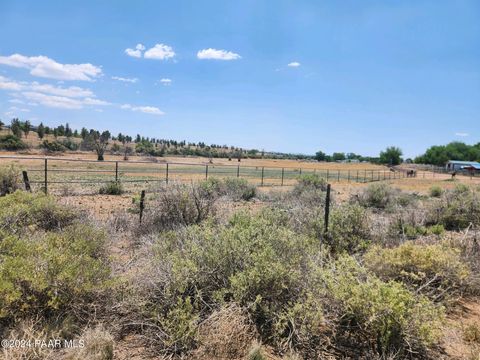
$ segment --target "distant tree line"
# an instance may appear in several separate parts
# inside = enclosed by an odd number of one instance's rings
[[[473,145],[468,145],[462,142],[452,142],[446,145],[438,145],[429,147],[424,154],[419,156],[414,159],[414,163],[425,164],[430,164],[440,166],[444,166],[449,160],[472,161],[480,161],[480,143]]]

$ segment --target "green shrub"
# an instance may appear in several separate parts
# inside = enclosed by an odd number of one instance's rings
[[[0,167],[0,196],[4,196],[11,193],[15,192],[16,190],[20,188],[20,170],[16,166],[12,165],[10,166]]]
[[[141,226],[138,230],[142,233],[170,230],[181,227],[200,223],[215,214],[215,204],[217,197],[214,193],[206,192],[202,186],[193,184],[190,186],[173,184],[168,186],[153,199],[149,202],[148,210],[145,214],[145,219]]]
[[[112,181],[108,183],[99,188],[99,194],[112,195],[120,195],[124,193],[124,191],[123,187],[121,183],[116,181]]]
[[[419,291],[435,300],[440,300],[446,295],[453,295],[455,291],[460,289],[465,288],[470,272],[469,267],[461,260],[459,251],[453,248],[439,244],[429,245],[414,244],[413,242],[407,242],[395,248],[389,249],[383,249],[379,247],[372,247],[365,256],[365,263],[367,267],[373,271],[381,278],[385,280],[393,280],[402,282],[415,291]],[[444,293],[448,290],[448,294]]]
[[[432,197],[441,197],[441,196],[443,193],[443,189],[439,186],[432,186],[429,191],[429,195]]]
[[[213,197],[226,196],[235,201],[245,200],[246,201],[250,200],[255,197],[257,192],[255,186],[248,183],[247,179],[233,178],[229,177],[229,178],[220,179],[216,178],[210,178],[200,183],[199,187],[205,196]]]
[[[51,142],[47,140],[44,140],[40,146],[42,148],[49,152],[65,152],[67,149],[63,144],[57,141],[53,141]]]
[[[363,250],[368,246],[371,237],[370,226],[370,220],[368,215],[365,210],[361,206],[354,204],[343,204],[333,208],[330,218],[328,236],[326,240],[327,242],[335,253],[347,252],[351,254]],[[323,217],[319,218],[323,220]]]
[[[378,209],[385,209],[394,205],[397,197],[399,193],[399,190],[393,188],[389,185],[384,183],[374,183],[366,187],[362,192],[358,194],[352,199],[356,202],[365,207],[370,207]]]
[[[287,338],[288,343],[307,340],[309,330],[322,319],[322,306],[318,306],[318,299],[308,295],[305,278],[309,268],[310,256],[318,253],[318,242],[305,236],[297,235],[286,226],[285,214],[267,209],[254,216],[245,212],[235,214],[227,226],[216,226],[209,222],[199,226],[191,226],[180,232],[164,234],[154,246],[154,259],[151,267],[144,269],[150,274],[158,274],[160,282],[155,283],[147,295],[148,303],[142,312],[159,314],[160,324],[165,322],[164,315],[180,309],[178,304],[181,298],[183,304],[189,297],[191,306],[188,316],[177,317],[167,324],[176,324],[175,328],[160,325],[168,335],[163,342],[164,346],[171,348],[170,338],[182,339],[174,333],[179,329],[190,329],[185,333],[191,333],[191,322],[201,314],[226,302],[232,301],[250,310],[250,314],[260,333],[266,339],[275,339],[280,343]]]
[[[453,190],[445,191],[441,197],[432,202],[429,209],[429,213],[427,219],[427,225],[434,225],[438,224],[443,225],[446,230],[459,230],[467,228],[471,224],[474,226],[480,226],[480,192],[476,189],[467,187],[460,184]]]
[[[78,217],[77,212],[68,207],[60,205],[55,202],[54,198],[41,194],[34,194],[27,192],[17,191],[14,193],[0,198],[0,229],[10,233],[20,233],[29,231],[34,232],[37,228],[46,231],[60,229],[72,224]]]
[[[4,136],[0,136],[0,149],[6,150],[10,151],[23,150],[28,148],[28,145],[25,143],[18,137],[14,135],[8,135]]]
[[[313,189],[325,191],[327,186],[327,181],[316,174],[302,174],[297,179],[297,183],[294,187],[293,193],[300,193],[306,190],[311,190]]]
[[[2,235],[0,242],[0,319],[10,320],[27,316],[42,316],[49,317],[57,315],[63,315],[67,312],[74,317],[75,313],[84,311],[88,308],[98,292],[102,290],[109,275],[109,269],[104,260],[104,247],[105,235],[100,231],[88,225],[69,226],[60,232],[51,232],[29,236],[16,236]]]
[[[333,267],[323,275],[330,295],[342,305],[342,313],[341,318],[345,326],[352,327],[365,334],[376,346],[378,353],[383,354],[394,352],[400,353],[406,350],[423,349],[435,343],[441,334],[440,330],[444,317],[443,308],[433,304],[426,297],[418,296],[411,292],[402,284],[394,281],[385,282],[367,273],[352,257],[346,256],[336,261]]]

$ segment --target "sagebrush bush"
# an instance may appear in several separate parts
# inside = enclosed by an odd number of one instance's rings
[[[51,153],[58,152],[65,152],[67,149],[63,144],[57,141],[52,141],[44,140],[40,146],[43,149],[48,152],[53,152]]]
[[[171,233],[160,238],[153,250],[154,254],[153,262],[147,271],[151,274],[158,274],[158,281],[151,290],[147,289],[148,304],[144,310],[148,313],[165,314],[170,318],[167,322],[163,316],[159,322],[168,336],[163,341],[163,347],[179,349],[189,347],[194,338],[192,323],[196,322],[201,314],[218,304],[233,301],[249,309],[253,320],[262,336],[269,339],[288,339],[293,342],[300,338],[304,339],[309,332],[303,328],[311,325],[315,317],[321,319],[322,308],[305,305],[303,300],[307,298],[305,276],[310,262],[308,257],[318,252],[318,241],[302,235],[295,234],[285,225],[286,215],[266,208],[257,217],[246,213],[235,214],[227,226],[216,226],[211,223],[187,228],[181,232]],[[302,312],[309,317],[301,316]],[[163,339],[163,335],[157,334]]]
[[[386,209],[394,205],[400,191],[391,187],[390,185],[383,183],[375,183],[369,185],[358,194],[355,195],[352,199],[353,202],[357,202],[361,205],[365,207],[369,207],[379,209]]]
[[[248,183],[247,179],[233,178],[229,177],[229,178],[220,179],[216,178],[210,178],[204,181],[199,184],[200,189],[207,195],[207,194],[212,197],[225,196],[235,201],[245,200],[246,201],[250,200],[256,196],[257,190],[255,186]]]
[[[171,184],[164,188],[163,191],[150,200],[142,225],[138,230],[142,233],[170,230],[183,226],[198,224],[215,214],[215,203],[217,199],[216,193],[208,191],[201,185],[197,184],[187,185]]]
[[[38,316],[49,317],[67,312],[73,317],[78,312],[84,311],[95,297],[96,293],[102,290],[109,275],[109,268],[105,260],[104,246],[105,234],[99,230],[89,225],[77,224],[65,228],[58,232],[49,232],[32,236],[22,236],[2,234],[0,242],[0,318],[9,320],[29,316]]]
[[[472,188],[460,184],[453,190],[445,191],[439,199],[435,199],[430,206],[427,222],[428,225],[442,224],[446,230],[461,230],[471,226],[478,227],[480,224],[480,191],[472,187]]]
[[[20,188],[20,169],[14,165],[9,166],[4,166],[0,167],[0,196],[4,196],[11,193],[15,192],[16,190]]]
[[[443,189],[439,186],[432,186],[429,191],[429,195],[432,197],[440,197],[443,193]]]
[[[468,278],[470,274],[469,266],[462,261],[459,250],[442,244],[434,244],[430,245],[418,244],[408,241],[395,248],[387,249],[376,246],[371,248],[365,255],[365,265],[381,278],[385,280],[393,280],[402,282],[412,289],[428,296],[434,300],[441,300],[448,295],[454,295],[456,291],[462,290],[466,287]]]
[[[358,326],[358,331],[363,332],[371,339],[376,346],[378,353],[384,354],[422,349],[433,344],[439,339],[441,327],[444,317],[443,308],[435,305],[424,296],[416,295],[400,283],[393,281],[384,282],[376,277],[371,275],[356,262],[352,257],[345,256],[338,259],[329,270],[322,275],[327,285],[329,295],[341,303],[343,311],[341,318],[345,326]]]
[[[38,229],[46,231],[51,230],[60,229],[73,223],[79,216],[78,212],[69,207],[58,204],[53,197],[41,194],[37,194],[21,191],[17,191],[7,196],[0,198],[0,229],[10,233],[25,232],[29,231],[33,232]]]
[[[293,190],[296,193],[300,193],[306,190],[317,189],[324,191],[326,191],[327,183],[325,179],[320,177],[316,174],[304,174],[299,176]]]
[[[115,181],[112,181],[100,187],[99,192],[99,194],[112,195],[120,195],[124,193],[123,185],[119,182]]]

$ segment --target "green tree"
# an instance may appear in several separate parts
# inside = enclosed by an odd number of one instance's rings
[[[42,139],[44,138],[45,134],[45,128],[42,122],[38,125],[37,129],[37,133],[39,138]]]
[[[14,135],[19,138],[21,138],[22,134],[22,131],[21,124],[18,118],[14,118],[11,122],[10,129],[13,134]]]
[[[326,161],[326,155],[325,153],[321,151],[317,151],[315,155],[315,159],[318,161]]]
[[[28,135],[31,129],[31,124],[29,120],[26,120],[23,124],[23,131],[25,135],[26,138],[28,138]]]
[[[333,161],[342,161],[346,159],[345,153],[342,153],[336,152],[332,154],[332,157]]]
[[[402,158],[400,157],[404,154],[403,153],[401,149],[397,147],[391,146],[392,147],[387,147],[384,151],[380,152],[380,160],[379,158],[380,163],[385,164],[394,165],[398,165],[402,162]]]

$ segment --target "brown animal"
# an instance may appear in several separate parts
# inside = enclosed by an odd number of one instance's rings
[[[414,170],[408,170],[407,173],[407,177],[416,177],[416,171]]]
[[[456,171],[452,172],[451,175],[452,179],[455,179],[456,175]]]

